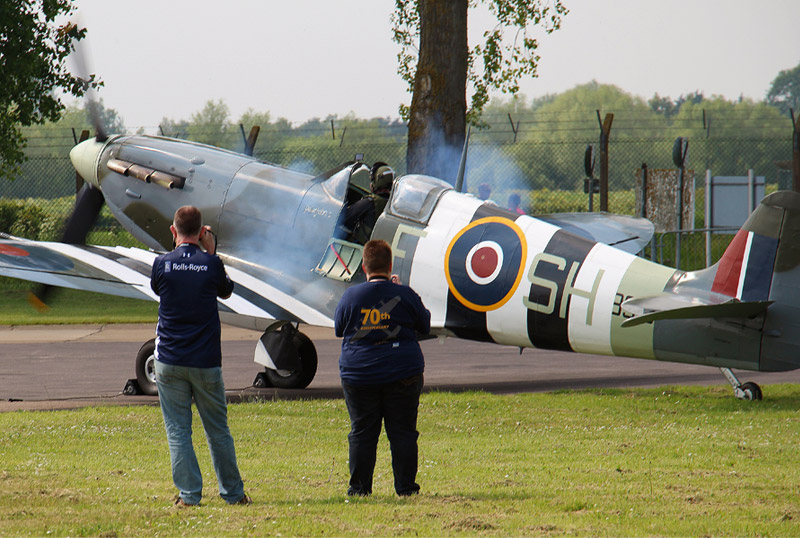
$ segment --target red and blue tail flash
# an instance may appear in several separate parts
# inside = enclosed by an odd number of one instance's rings
[[[736,235],[718,263],[717,270],[712,287],[712,291],[736,298],[742,301],[759,301],[768,299],[778,245],[778,239],[765,236],[741,228]]]

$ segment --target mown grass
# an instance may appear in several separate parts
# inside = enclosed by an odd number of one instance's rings
[[[425,393],[420,404],[420,482],[423,494],[409,499],[393,496],[387,442],[380,440],[374,496],[364,499],[346,498],[348,417],[342,400],[276,401],[230,405],[229,412],[241,469],[254,505],[229,508],[218,496],[200,426],[194,435],[208,494],[199,508],[174,509],[167,448],[160,413],[157,407],[105,407],[53,412],[20,412],[0,414],[0,507],[0,535],[30,536],[594,536],[800,536],[800,470],[797,464],[800,392],[795,385],[769,386],[767,401],[751,402],[736,401],[726,387],[617,390],[500,396],[481,393]]]
[[[158,304],[154,302],[120,297],[62,288],[54,288],[47,301],[48,310],[43,311],[37,310],[28,301],[29,292],[23,289],[11,290],[0,290],[0,325],[70,324],[99,323],[155,323],[157,318]],[[34,289],[37,285],[29,284],[27,288]]]

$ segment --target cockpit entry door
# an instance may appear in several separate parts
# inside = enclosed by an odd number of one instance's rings
[[[315,270],[316,272],[334,280],[345,281],[350,281],[359,270],[361,266],[363,251],[362,245],[335,238],[331,238],[328,250],[326,251]]]
[[[342,281],[349,281],[360,270],[363,246],[343,240],[337,232],[344,217],[344,212],[350,189],[351,175],[356,174],[364,167],[363,163],[356,163],[347,166],[316,184],[309,189],[303,202],[300,212],[304,219],[313,221],[315,216],[320,215],[319,224],[324,224],[328,239],[324,247],[319,253],[322,257],[314,270],[323,276]],[[321,232],[318,228],[315,235]]]

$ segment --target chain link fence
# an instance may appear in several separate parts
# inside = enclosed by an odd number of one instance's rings
[[[522,209],[530,214],[588,211],[590,195],[584,192],[584,155],[588,145],[598,143],[599,129],[572,130],[569,139],[555,139],[548,135],[559,131],[558,123],[549,122],[510,129],[497,128],[473,132],[470,141],[465,184],[467,191],[476,194],[480,185],[489,186],[492,200],[505,207],[514,193],[520,196]],[[32,239],[56,241],[74,203],[76,178],[67,154],[75,141],[68,130],[50,137],[41,136],[31,141],[28,160],[23,164],[21,176],[14,180],[0,180],[0,231]],[[382,127],[360,128],[342,121],[325,131],[289,132],[262,130],[253,154],[260,160],[312,174],[324,172],[363,153],[366,162],[385,161],[400,175],[405,173],[405,126],[397,123]],[[695,228],[703,228],[705,198],[702,180],[708,168],[715,175],[746,176],[749,169],[766,178],[767,191],[791,188],[792,131],[790,127],[772,128],[754,136],[744,131],[740,137],[699,135],[689,139],[687,167],[695,176],[694,216]],[[609,186],[609,212],[638,216],[636,185],[643,164],[650,169],[663,170],[676,169],[672,159],[674,135],[667,133],[637,137],[622,128],[616,137],[612,128],[608,146]],[[142,246],[119,225],[105,207],[96,226],[87,243]],[[697,269],[705,266],[705,241],[702,234],[686,233],[681,245],[681,269]],[[643,255],[669,265],[674,263],[674,233],[656,236],[654,256],[647,248]],[[216,140],[200,140],[238,151],[243,149],[244,129],[230,129]],[[713,243],[712,261],[717,261],[732,235],[716,234]],[[0,287],[28,285],[4,279]]]

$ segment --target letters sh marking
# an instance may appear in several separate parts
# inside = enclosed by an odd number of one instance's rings
[[[548,299],[546,304],[537,303],[530,300],[528,296],[523,296],[523,303],[529,309],[548,315],[553,314],[555,310],[555,304],[559,286],[558,282],[536,275],[536,269],[540,263],[546,263],[554,265],[560,272],[566,269],[567,260],[563,257],[547,253],[537,253],[534,258],[527,275],[530,283],[549,290]],[[558,314],[561,319],[566,318],[569,295],[574,295],[588,299],[586,318],[586,325],[592,325],[592,319],[596,296],[600,283],[605,272],[603,269],[599,269],[595,278],[591,291],[582,290],[574,287],[575,278],[581,263],[573,261],[566,277]]]

